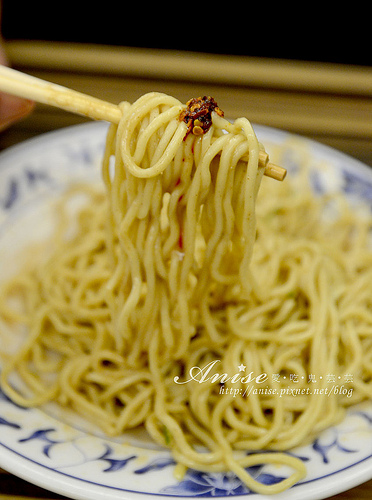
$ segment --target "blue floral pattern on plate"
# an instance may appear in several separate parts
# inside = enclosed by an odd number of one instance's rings
[[[0,389],[0,466],[36,484],[73,498],[106,499],[136,498],[142,500],[149,494],[164,497],[202,497],[240,495],[258,498],[265,498],[252,492],[232,473],[207,473],[189,469],[180,482],[173,477],[175,463],[168,451],[158,448],[141,439],[133,440],[129,434],[117,439],[109,439],[80,421],[48,408],[22,408],[13,403]],[[104,146],[107,123],[92,123],[50,133],[11,149],[0,155],[0,275],[4,276],[14,254],[14,247],[25,245],[40,220],[48,219],[48,203],[72,181],[90,180],[95,182],[100,180],[99,165]],[[308,473],[306,479],[283,494],[275,495],[279,499],[320,499],[353,486],[372,477],[372,402],[366,402],[355,407],[351,407],[342,423],[324,432],[311,443],[289,452],[306,462]],[[322,168],[314,168],[312,184],[315,191],[342,190],[353,200],[362,199],[372,203],[372,172],[357,161],[322,145],[273,129],[256,126],[257,135],[273,156],[280,149],[284,164],[291,170],[298,168],[298,161],[304,157],[313,164]],[[288,476],[289,472],[285,467],[260,465],[247,469],[257,480],[266,484],[273,484]]]

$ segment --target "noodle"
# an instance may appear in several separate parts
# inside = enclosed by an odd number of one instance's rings
[[[50,259],[23,271],[3,286],[0,305],[4,320],[25,324],[29,333],[21,348],[7,360],[1,374],[1,386],[16,403],[26,406],[40,405],[53,399],[74,409],[99,425],[110,436],[143,425],[156,443],[169,447],[178,465],[178,473],[188,467],[204,471],[232,471],[252,490],[263,494],[281,492],[305,476],[305,466],[299,458],[283,452],[314,437],[317,433],[341,420],[351,400],[346,394],[320,395],[327,389],[327,373],[339,378],[352,373],[353,404],[371,396],[372,388],[372,252],[369,248],[371,218],[354,215],[342,196],[315,196],[307,186],[307,171],[280,186],[269,180],[257,198],[263,172],[258,162],[260,147],[249,121],[242,118],[230,124],[215,105],[208,121],[202,113],[191,123],[177,99],[151,92],[131,105],[122,102],[123,119],[109,128],[102,170],[106,193],[82,187],[88,202],[78,215],[76,230],[71,234],[69,216],[64,216],[55,236]],[[288,465],[294,472],[276,485],[259,484],[246,468],[265,463]],[[16,389],[9,380],[16,371],[24,384]],[[308,392],[310,374],[316,379],[318,392]],[[20,297],[24,309],[13,307],[13,297]],[[62,200],[65,207],[75,195],[74,190]],[[267,449],[272,452],[247,453]]]

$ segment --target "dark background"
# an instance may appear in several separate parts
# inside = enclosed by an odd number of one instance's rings
[[[238,3],[228,0],[212,7],[210,3],[184,3],[174,4],[170,7],[152,2],[99,0],[92,2],[77,0],[60,0],[45,2],[18,0],[2,0],[2,34],[5,39],[43,40],[105,44],[134,47],[144,47],[195,51],[219,54],[244,55],[258,57],[279,58],[372,66],[372,59],[370,35],[371,28],[364,29],[362,20],[369,18],[369,12],[354,8],[348,3],[349,12],[341,6],[336,10],[329,4],[324,4],[322,9],[314,4],[303,3],[299,4],[293,3],[286,8],[286,4]],[[357,12],[357,22],[352,18],[353,12]]]

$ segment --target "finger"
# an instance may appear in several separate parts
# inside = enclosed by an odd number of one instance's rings
[[[0,132],[15,122],[25,117],[32,111],[34,107],[34,103],[31,101],[6,94],[0,93]]]

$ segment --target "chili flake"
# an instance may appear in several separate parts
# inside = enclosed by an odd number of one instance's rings
[[[208,131],[212,124],[212,112],[215,111],[219,116],[223,117],[224,113],[218,106],[213,97],[207,96],[202,97],[192,98],[186,104],[186,109],[182,111],[179,117],[179,121],[184,121],[187,125],[187,131],[184,140],[185,140],[191,131],[196,136],[205,134]]]

